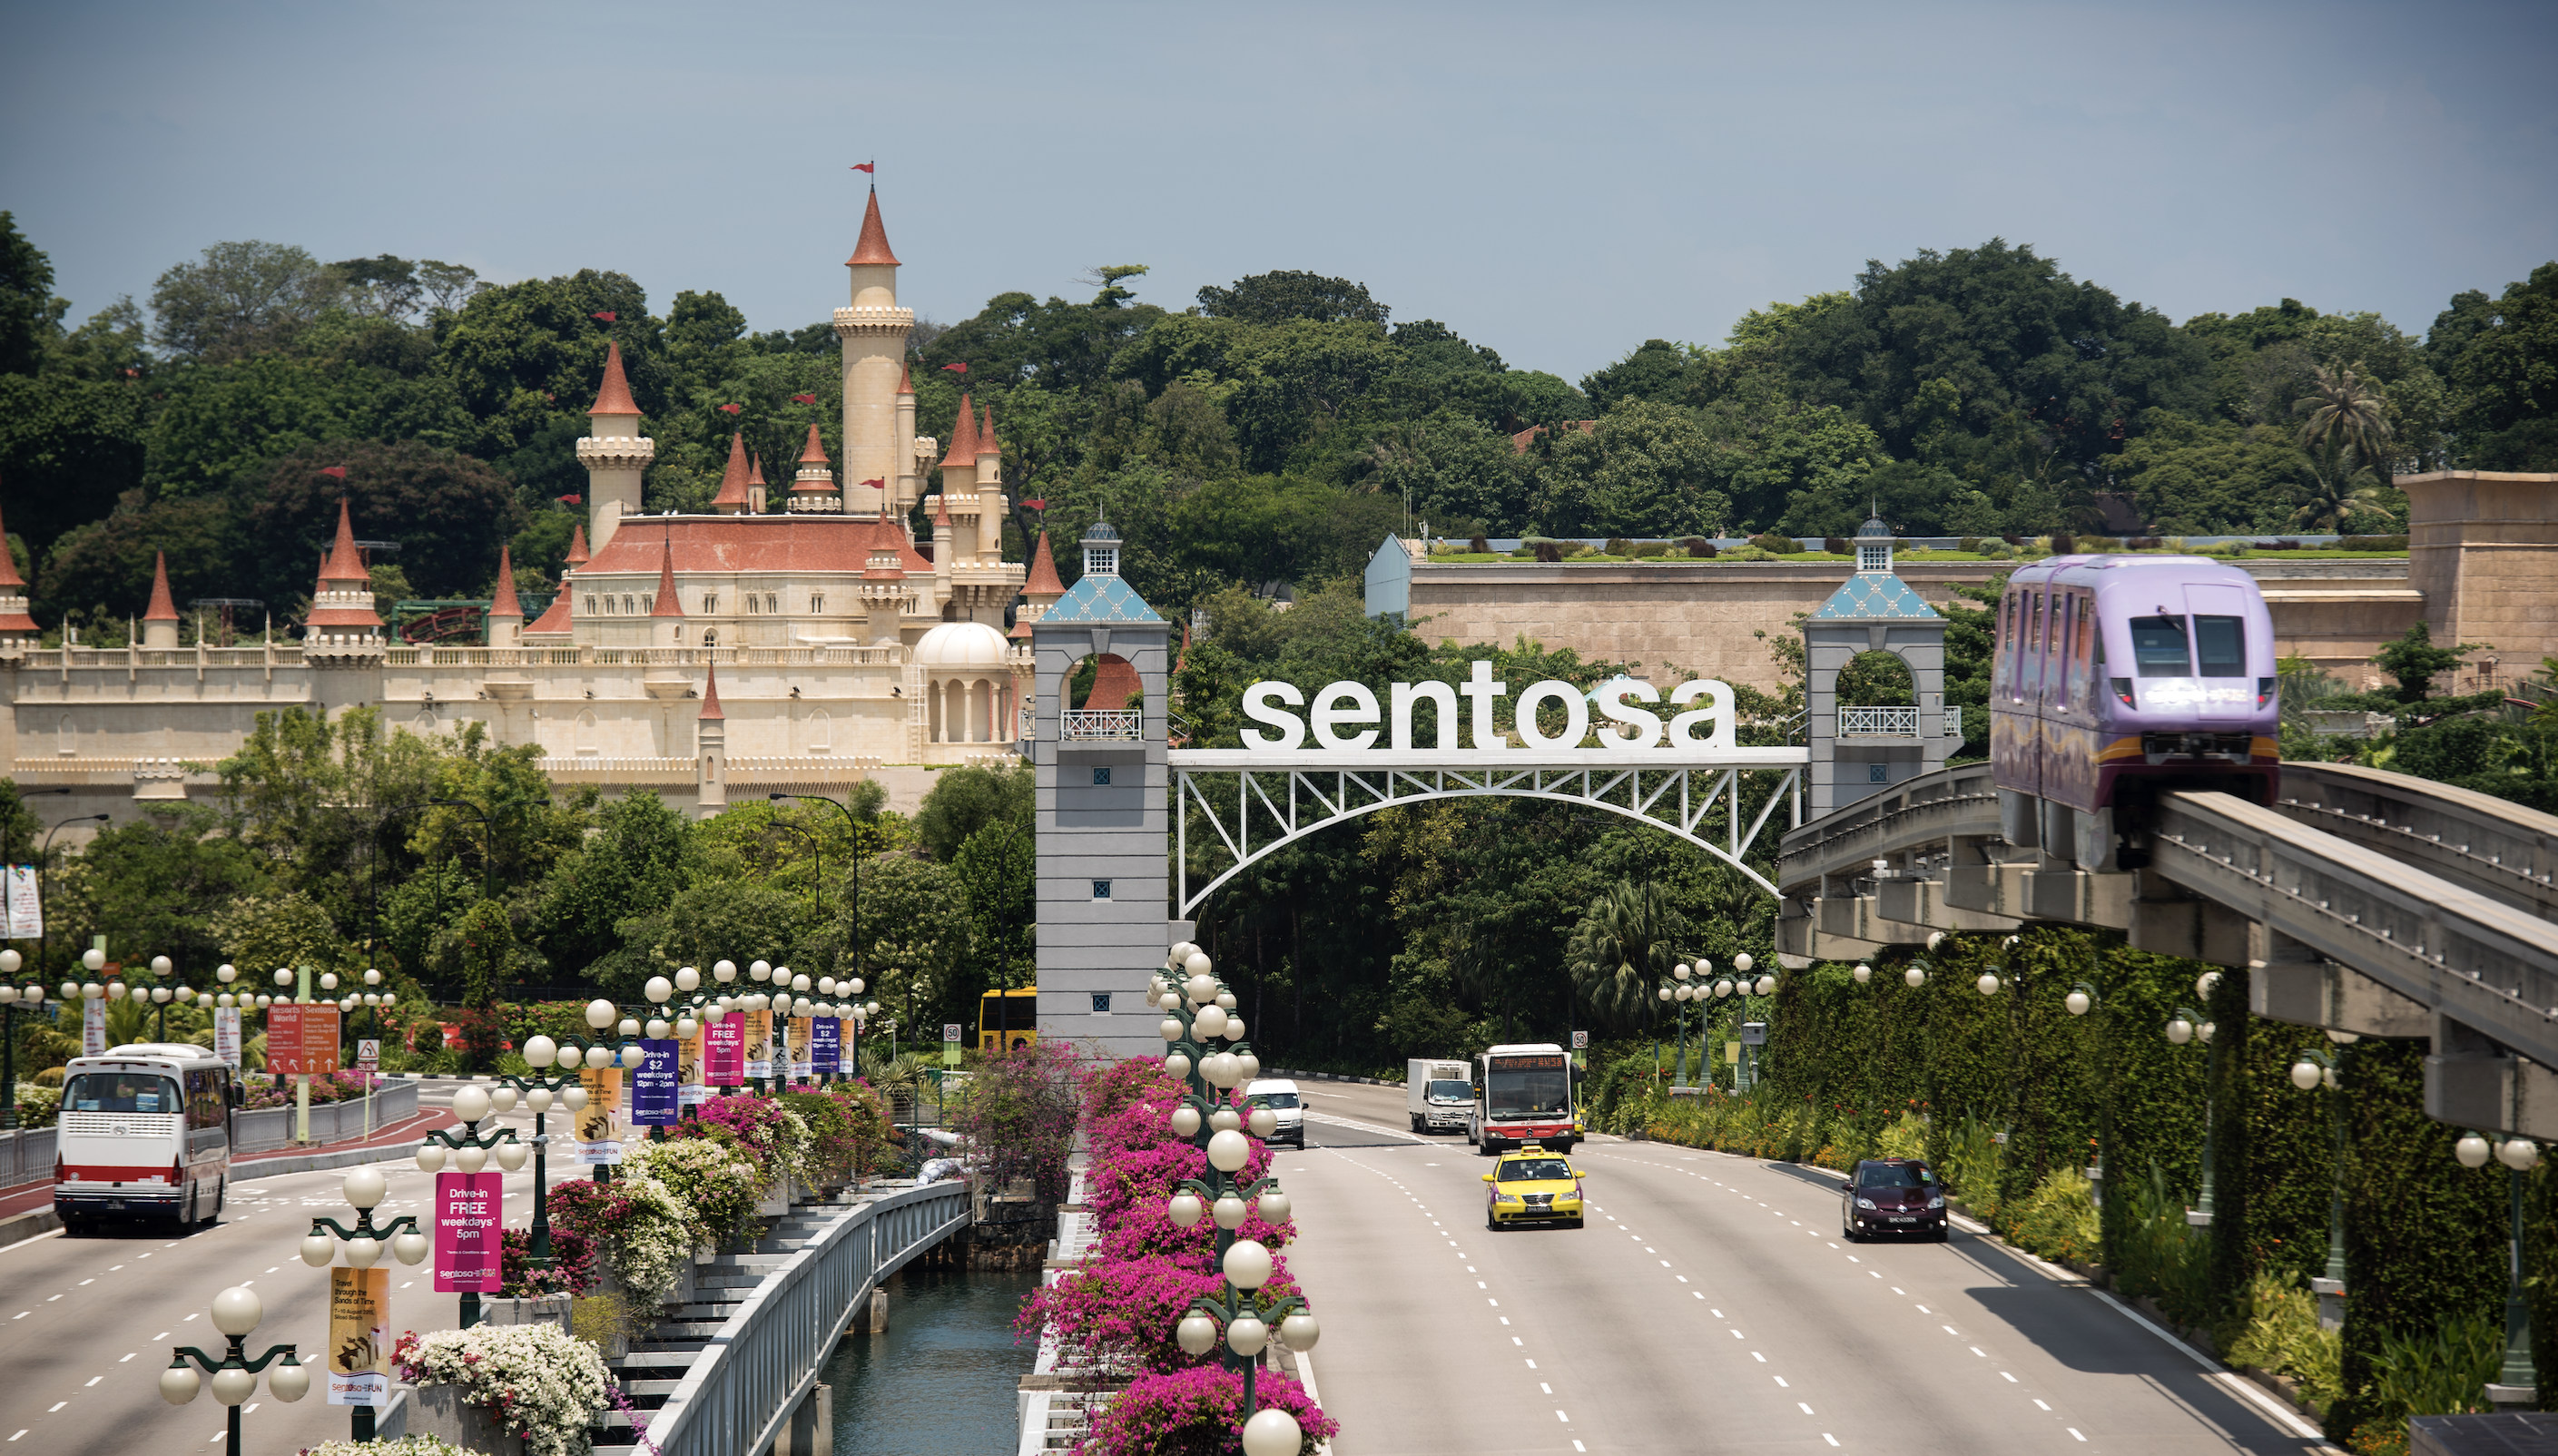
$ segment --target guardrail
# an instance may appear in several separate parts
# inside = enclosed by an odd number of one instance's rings
[[[17,1129],[0,1133],[0,1187],[52,1177],[58,1145],[58,1130],[53,1127]]]
[[[1069,709],[1061,711],[1061,737],[1070,741],[1139,741],[1143,732],[1143,712],[1136,710],[1108,710]]]
[[[965,1181],[951,1180],[904,1190],[845,1212],[763,1280],[719,1330],[648,1424],[646,1440],[662,1456],[735,1456],[764,1451],[816,1382],[819,1372],[880,1279],[969,1220],[969,1189]]]
[[[289,1105],[236,1112],[232,1120],[233,1156],[293,1146],[295,1108]],[[363,1136],[366,1125],[366,1098],[314,1105],[310,1110],[312,1143],[323,1144],[350,1140]],[[370,1126],[375,1131],[416,1114],[420,1085],[412,1081],[390,1081],[377,1088],[371,1095]]]
[[[1917,738],[1919,732],[1918,708],[1913,706],[1903,707],[1842,707],[1837,709],[1837,734],[1842,737],[1888,737]]]

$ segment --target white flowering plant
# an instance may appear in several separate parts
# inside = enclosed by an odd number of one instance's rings
[[[626,1152],[624,1176],[645,1175],[670,1191],[690,1219],[690,1242],[697,1247],[714,1247],[740,1231],[755,1211],[762,1176],[749,1151],[713,1137],[683,1137],[633,1143]]]
[[[592,1449],[587,1429],[609,1402],[612,1380],[596,1347],[547,1324],[529,1324],[404,1335],[393,1352],[402,1379],[412,1383],[447,1383],[459,1386],[465,1401],[490,1406],[505,1429],[523,1435],[529,1456],[584,1456]]]
[[[626,1164],[624,1175],[611,1183],[571,1182],[552,1191],[550,1215],[554,1229],[584,1237],[624,1287],[646,1303],[662,1302],[674,1289],[691,1255],[697,1233],[692,1213],[678,1195],[652,1175],[644,1163],[635,1168]]]
[[[302,1450],[299,1456],[476,1456],[469,1449],[429,1434],[414,1434],[391,1440],[360,1443],[351,1440],[330,1440]]]

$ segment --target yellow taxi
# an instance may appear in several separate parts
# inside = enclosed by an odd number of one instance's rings
[[[1578,1228],[1585,1224],[1581,1172],[1561,1156],[1532,1143],[1499,1157],[1493,1171],[1482,1175],[1487,1188],[1487,1227],[1493,1230],[1518,1224],[1553,1223]]]

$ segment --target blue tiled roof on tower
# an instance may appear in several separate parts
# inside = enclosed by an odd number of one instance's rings
[[[1853,573],[1809,619],[1816,621],[1914,621],[1937,619],[1938,614],[1894,573]]]
[[[1122,578],[1115,575],[1084,575],[1038,622],[1038,626],[1076,623],[1108,624],[1119,623],[1151,623],[1163,621]]]

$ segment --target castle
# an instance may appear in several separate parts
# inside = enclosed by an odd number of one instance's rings
[[[774,792],[835,794],[864,777],[882,778],[908,807],[938,767],[1011,758],[1026,721],[1031,624],[1065,595],[1043,532],[1027,566],[1001,556],[1007,499],[996,418],[964,395],[949,445],[919,434],[908,351],[915,314],[897,303],[897,269],[874,190],[850,260],[850,302],[832,313],[844,369],[841,473],[814,427],[780,504],[736,440],[710,514],[642,513],[641,477],[654,453],[614,344],[576,455],[589,474],[589,534],[579,531],[555,600],[527,624],[502,550],[485,646],[410,646],[387,637],[344,501],[302,640],[181,647],[181,618],[161,566],[138,644],[123,648],[40,647],[21,579],[0,552],[0,748],[21,788],[70,790],[48,818],[104,812],[117,819],[215,790],[207,767],[237,751],[261,712],[378,707],[387,727],[446,734],[474,720],[499,745],[536,745],[552,782],[620,794],[645,788],[700,815]],[[907,523],[920,501],[932,523],[931,542],[920,545]]]

